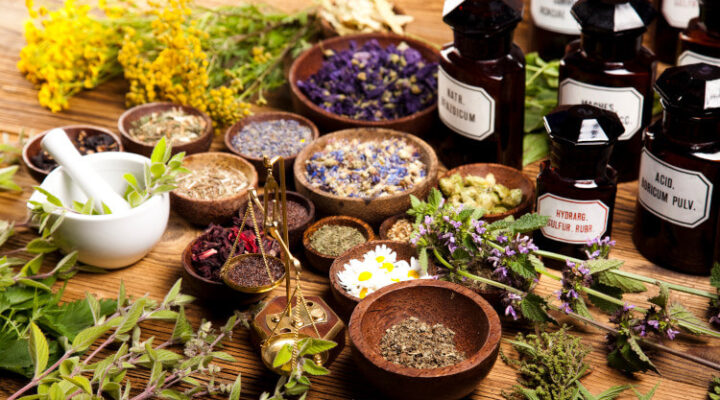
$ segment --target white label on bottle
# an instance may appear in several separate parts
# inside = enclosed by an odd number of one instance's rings
[[[581,82],[568,78],[561,83],[559,89],[559,97],[558,101],[560,105],[589,104],[616,113],[623,124],[625,131],[619,138],[619,140],[630,140],[642,127],[643,106],[644,98],[634,87],[609,87],[597,86]]]
[[[705,63],[716,66],[720,67],[720,59],[711,57],[690,51],[691,50],[685,50],[678,58],[677,65],[680,66],[699,63]]]
[[[546,30],[553,32],[570,35],[580,35],[580,26],[571,14],[571,9],[573,5],[577,0],[531,0],[531,16],[535,25]]]
[[[642,28],[645,26],[644,22],[635,9],[631,4],[626,3],[622,4],[618,4],[615,6],[613,19],[614,21],[614,32],[618,32]]]
[[[662,6],[662,13],[668,23],[672,26],[679,29],[685,29],[688,25],[689,21],[699,15],[699,5],[697,0],[664,0]]]
[[[438,101],[439,115],[444,124],[461,135],[477,140],[482,140],[494,132],[495,124],[495,100],[483,88],[465,84],[454,79],[440,66],[438,77]]]
[[[442,12],[443,17],[454,10],[456,8],[466,0],[445,0],[443,8],[443,14]]]
[[[537,207],[537,214],[549,217],[547,225],[540,230],[544,236],[550,239],[566,243],[583,244],[590,240],[600,237],[606,233],[609,219],[609,207],[600,200],[575,200],[548,193],[538,196]]]
[[[661,161],[644,148],[642,153],[639,177],[638,202],[647,210],[660,218],[677,225],[689,228],[696,227],[708,219],[710,215],[713,185],[702,173],[677,167]]]

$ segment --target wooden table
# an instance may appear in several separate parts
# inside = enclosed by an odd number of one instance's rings
[[[23,131],[32,134],[57,126],[80,123],[94,124],[116,130],[116,120],[124,109],[123,96],[126,86],[123,81],[110,82],[95,90],[80,94],[71,100],[71,109],[55,115],[38,105],[35,89],[17,71],[18,52],[24,44],[22,26],[27,14],[20,0],[0,0],[0,127],[0,131],[15,135]],[[115,297],[120,282],[124,281],[129,294],[136,296],[147,294],[159,300],[181,275],[180,254],[185,245],[200,232],[176,216],[172,216],[165,236],[148,256],[134,266],[102,275],[80,274],[69,281],[63,300],[81,299],[86,291],[101,297]],[[605,366],[604,334],[591,328],[578,326],[576,330],[595,350],[587,359],[594,371],[582,381],[592,392],[597,394],[613,385],[632,384],[644,393],[660,382],[655,399],[704,399],[712,371],[689,362],[665,355],[655,355],[653,359],[663,375],[641,374],[634,377],[625,376]],[[637,190],[636,182],[620,185],[614,224],[614,238],[619,242],[613,256],[626,260],[626,269],[650,276],[660,276],[667,281],[706,289],[710,288],[707,278],[693,277],[661,269],[644,259],[635,249],[630,238]],[[263,391],[272,389],[277,378],[261,365],[256,348],[250,346],[247,330],[238,330],[226,349],[238,359],[237,363],[225,366],[221,376],[231,382],[239,371],[243,374],[243,398],[256,398]],[[332,375],[313,379],[312,399],[373,399],[379,397],[356,370],[347,347],[332,366]],[[438,0],[398,0],[398,6],[416,18],[408,31],[438,43],[449,41],[452,32],[441,21],[442,2]],[[24,188],[22,193],[0,193],[0,219],[21,220],[25,218],[25,202],[36,183],[23,170],[18,177],[18,183]],[[516,381],[515,371],[499,361],[476,391],[472,399],[501,399],[501,390],[511,387]],[[670,345],[688,352],[719,360],[718,342],[684,337]],[[330,298],[327,277],[310,272],[304,274],[306,292]],[[189,317],[196,326],[203,317],[222,322],[225,317],[197,305],[188,306]],[[683,303],[698,315],[704,315],[707,302],[689,295],[673,294],[674,299]],[[144,324],[144,332],[165,341],[173,327],[162,323]],[[5,398],[19,388],[22,380],[14,377],[1,376],[0,397]],[[30,232],[17,235],[4,248],[20,247],[34,236]],[[529,36],[527,23],[522,23],[516,34],[516,41],[525,48]],[[285,8],[309,4],[308,0],[294,2],[274,0],[269,2]],[[540,292],[547,294],[557,289],[556,283],[542,279]],[[627,296],[633,303],[645,305],[646,295]],[[513,327],[506,327],[505,337],[512,338],[516,332]],[[525,171],[534,176],[538,165],[531,165]],[[214,145],[214,149],[222,149],[219,136]],[[142,373],[133,372],[133,380],[142,377]],[[628,392],[622,398],[629,399],[636,398]],[[208,6],[221,2],[205,1]],[[503,344],[503,350],[510,352],[509,346]],[[285,292],[281,286],[274,294]]]

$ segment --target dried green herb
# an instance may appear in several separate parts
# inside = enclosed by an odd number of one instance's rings
[[[415,317],[410,317],[387,329],[380,343],[381,356],[389,361],[407,367],[419,369],[431,369],[454,365],[465,359],[465,354],[457,350],[454,343],[455,332],[439,323],[432,325],[422,321]]]
[[[162,138],[167,138],[172,144],[177,145],[188,143],[197,139],[201,136],[206,127],[206,122],[201,116],[187,113],[180,107],[167,110],[168,111],[150,113],[141,117],[132,123],[128,133],[136,139],[144,143],[151,144],[155,144]]]
[[[355,246],[366,242],[365,238],[359,230],[353,227],[329,224],[322,226],[311,235],[310,242],[312,248],[323,254],[334,257],[337,257],[349,249]]]

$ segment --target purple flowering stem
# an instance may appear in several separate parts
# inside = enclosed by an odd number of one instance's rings
[[[434,247],[433,252],[437,260],[447,268],[452,271],[460,275],[486,284],[498,288],[503,289],[509,292],[521,295],[525,294],[525,292],[515,288],[490,279],[485,278],[469,273],[465,271],[459,270],[446,261],[438,251]]]

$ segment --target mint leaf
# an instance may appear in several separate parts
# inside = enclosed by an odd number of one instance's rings
[[[29,333],[28,346],[30,355],[34,365],[34,377],[38,377],[46,368],[50,354],[49,347],[46,337],[40,329],[35,323],[31,322],[29,326]]]
[[[588,298],[594,306],[598,307],[605,312],[610,314],[618,310],[621,306],[617,304],[595,296],[591,294],[588,294]],[[616,298],[621,299],[623,294],[622,290],[615,287],[604,285],[599,283],[595,283],[590,287],[593,289]]]
[[[509,228],[514,234],[521,233],[525,233],[537,230],[546,226],[549,219],[549,216],[542,216],[533,212],[532,214],[525,214],[512,223],[511,223]]]
[[[710,284],[714,287],[718,289],[720,289],[720,263],[716,262],[716,264],[715,262],[711,271]]]
[[[620,268],[624,263],[624,261],[616,259],[595,259],[586,261],[585,263],[591,274],[594,275],[603,272]]]
[[[288,344],[284,346],[280,349],[276,355],[275,359],[273,361],[273,368],[277,368],[290,362],[292,355],[292,346]]]
[[[598,281],[603,285],[615,287],[619,289],[624,293],[636,293],[645,292],[647,289],[644,284],[635,280],[614,274],[608,270],[597,274]]]
[[[555,321],[546,312],[547,305],[546,301],[541,297],[533,293],[528,293],[520,303],[521,314],[527,319],[534,322],[550,322]]]
[[[662,283],[658,283],[659,291],[658,295],[648,299],[649,302],[658,306],[663,309],[666,307],[669,299],[669,289],[666,284]]]

